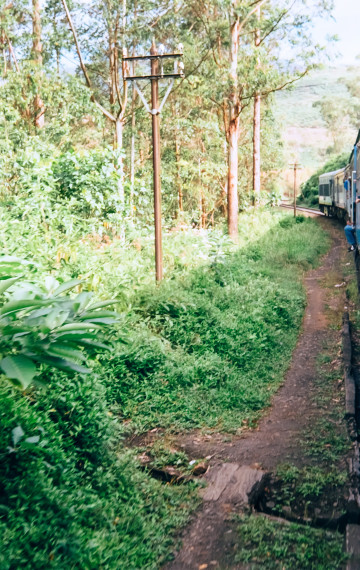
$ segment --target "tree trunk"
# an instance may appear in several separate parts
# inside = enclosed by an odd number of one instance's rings
[[[259,92],[256,92],[254,99],[253,131],[253,185],[254,203],[255,205],[260,202],[261,182],[261,151],[260,147],[261,141],[261,96]],[[260,45],[260,29],[258,28],[255,32],[255,46],[257,49]],[[260,23],[261,11],[260,6],[257,7],[257,18]],[[261,67],[259,57],[257,63],[257,68]]]
[[[206,207],[205,196],[203,190],[201,192],[201,220],[202,220],[201,224],[202,228],[206,229],[207,216]]]
[[[254,98],[254,106],[253,129],[253,186],[254,200],[255,204],[259,202],[261,189],[261,156],[260,145],[261,137],[260,133],[261,121],[260,117],[261,107],[261,97],[259,93],[257,93]]]
[[[228,186],[227,190],[228,230],[229,236],[236,242],[238,238],[238,188],[237,190],[238,182],[238,143],[239,121],[239,117],[234,117],[230,122],[229,128],[228,157]]]
[[[123,134],[124,122],[122,117],[117,117],[115,125],[115,147],[120,153],[122,152],[123,138]],[[120,170],[119,174],[118,187],[118,195],[121,203],[124,204],[124,197],[123,174],[123,159],[121,154],[118,161],[118,169]]]
[[[183,212],[183,197],[181,180],[180,169],[180,146],[177,134],[177,131],[175,131],[175,148],[176,170],[176,182],[178,194],[178,207],[179,213]]]
[[[134,213],[134,197],[135,175],[135,133],[136,119],[135,112],[136,96],[136,92],[133,87],[132,96],[131,121],[131,145],[130,168],[130,213],[132,217]]]
[[[40,78],[42,70],[42,47],[41,38],[42,28],[41,30],[40,0],[33,0],[32,22],[33,26],[33,34],[32,57],[37,69],[38,83],[40,83]],[[36,128],[40,129],[44,127],[45,121],[45,107],[39,93],[36,93],[34,100],[34,123]],[[40,87],[37,84],[37,89]]]
[[[238,60],[239,38],[240,23],[238,17],[231,26],[230,72],[229,73],[230,84],[229,103],[228,147],[228,231],[229,235],[234,241],[238,240],[238,151],[239,129],[240,100],[238,90],[237,66]],[[232,17],[235,17],[233,12]]]

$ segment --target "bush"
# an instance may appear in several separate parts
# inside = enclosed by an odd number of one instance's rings
[[[52,169],[56,184],[55,188],[57,200],[65,199],[69,201],[70,208],[80,214],[88,217],[93,216],[103,216],[112,213],[116,213],[122,209],[121,197],[119,193],[120,171],[121,166],[118,154],[114,151],[107,149],[103,150],[94,150],[77,153],[72,150],[63,154],[53,162]]]

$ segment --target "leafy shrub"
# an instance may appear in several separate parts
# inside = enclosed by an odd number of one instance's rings
[[[118,186],[120,180],[119,171],[121,167],[118,154],[114,151],[107,149],[103,150],[94,150],[77,153],[72,150],[61,155],[51,164],[56,184],[56,191],[60,199],[68,199],[70,208],[86,216],[103,216],[110,213],[115,213],[123,208]]]
[[[102,326],[116,322],[116,314],[103,309],[112,302],[106,301],[91,305],[91,293],[80,293],[73,299],[63,294],[81,283],[79,279],[61,284],[53,277],[46,277],[45,282],[45,291],[33,283],[21,282],[19,273],[26,263],[17,258],[3,255],[0,259],[0,323],[1,337],[0,346],[1,354],[0,367],[6,376],[24,389],[28,387],[38,372],[37,365],[43,364],[64,370],[88,374],[89,369],[82,365],[86,357],[81,348],[90,350],[108,348],[97,339]]]
[[[164,487],[139,470],[132,455],[123,451],[116,453],[111,444],[118,436],[116,424],[108,412],[102,386],[88,376],[83,383],[58,374],[50,391],[33,393],[30,397],[24,397],[0,378],[0,530],[2,538],[0,545],[0,566],[2,570],[25,569],[100,568],[147,568],[155,570],[168,555],[174,529],[187,519],[189,501],[194,492],[191,487]]]

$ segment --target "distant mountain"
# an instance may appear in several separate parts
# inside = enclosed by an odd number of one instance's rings
[[[303,168],[299,172],[298,180],[299,184],[304,181],[331,157],[327,152],[334,142],[322,118],[319,107],[314,107],[314,103],[330,96],[345,100],[350,98],[345,85],[338,80],[349,73],[346,67],[338,67],[315,71],[295,84],[291,90],[278,92],[276,96],[275,116],[280,125],[284,147],[284,158],[287,163],[299,162]],[[347,123],[344,127],[344,150],[350,150],[356,136],[356,127]],[[293,171],[286,166],[282,174],[285,188],[291,195],[293,186]]]

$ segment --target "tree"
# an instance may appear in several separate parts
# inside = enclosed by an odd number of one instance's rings
[[[41,21],[40,9],[40,0],[32,0],[33,9],[32,14],[33,36],[32,55],[35,71],[35,80],[37,83],[37,92],[34,101],[34,123],[37,128],[40,129],[44,127],[45,119],[45,107],[39,92],[39,88],[41,83],[42,67],[43,60],[42,55]]]

